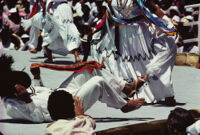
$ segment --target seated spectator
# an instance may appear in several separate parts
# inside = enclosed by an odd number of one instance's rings
[[[22,44],[23,46],[23,43],[21,39],[20,38],[24,33],[24,31],[22,27],[21,26],[21,17],[19,16],[19,12],[17,8],[15,6],[17,2],[16,0],[12,1],[13,0],[6,0],[5,3],[1,3],[0,7],[1,21],[1,36],[3,45],[5,48],[9,48],[11,44],[9,43],[13,43],[15,48],[15,49],[19,49]],[[3,8],[6,7],[8,8],[7,11]]]
[[[170,113],[167,120],[167,127],[170,135],[198,135],[200,130],[200,123],[198,120],[195,124],[195,120],[189,111],[183,108],[180,108],[178,107],[176,108],[170,112]]]
[[[49,124],[48,125],[45,132],[45,135],[57,135],[55,134],[64,135],[81,135],[79,134],[86,135],[94,135],[94,129],[96,125],[94,119],[91,119],[93,118],[89,116],[84,114],[83,104],[83,100],[81,100],[81,104],[78,97],[74,97],[74,99],[71,94],[63,90],[59,90],[61,91],[55,91],[50,94],[48,101],[48,107],[47,107],[51,117],[54,122],[53,122]],[[63,105],[65,106],[60,106]],[[75,105],[74,103],[75,101]]]

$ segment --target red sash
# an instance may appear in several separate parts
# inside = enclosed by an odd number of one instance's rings
[[[104,59],[102,59],[102,64],[99,63],[95,61],[91,61],[81,62],[76,64],[68,65],[56,65],[52,64],[40,63],[35,63],[31,64],[30,68],[32,69],[41,67],[53,70],[66,71],[76,72],[80,72],[87,69],[90,73],[91,72],[95,69],[93,68],[105,68],[104,61]]]

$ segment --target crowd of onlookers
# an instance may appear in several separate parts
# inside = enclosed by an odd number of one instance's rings
[[[198,27],[197,25],[185,26],[187,23],[191,22],[198,21],[199,9],[200,8],[187,8],[184,6],[196,4],[200,4],[200,1],[198,0],[157,0],[159,4],[159,5],[165,13],[169,15],[173,22],[173,23],[177,28],[179,35],[178,41],[177,43],[180,52],[187,52],[198,53],[197,42],[186,43],[182,42],[187,39],[196,38],[197,38],[198,34]]]
[[[26,30],[22,27],[22,23],[24,19],[28,19],[34,11],[34,5],[37,1],[40,12],[41,11],[44,11],[45,9],[46,8],[41,6],[41,1],[45,4],[45,1],[42,0],[5,0],[1,0],[0,5],[0,24],[1,22],[0,29],[0,44],[5,48],[20,50],[26,50],[31,46],[27,45],[30,43],[29,40],[31,32],[31,30],[30,29]],[[103,17],[105,7],[103,7],[103,1],[76,0],[70,1],[72,0],[68,1],[72,7],[74,22],[78,29],[80,33],[82,44],[87,43],[89,39],[90,38],[91,38],[92,29],[91,29],[96,23],[96,22]],[[38,41],[36,51],[31,51],[33,50],[29,51],[35,53],[41,50],[42,38],[40,32],[38,35]]]
[[[25,31],[21,25],[22,20],[29,18],[31,13],[30,8],[31,0],[1,0],[0,7],[0,43],[4,48],[8,48],[24,50],[28,50],[28,43],[30,30]],[[183,6],[187,5],[196,4],[200,3],[199,0],[154,0],[161,8],[165,13],[169,15],[173,22],[173,23],[177,28],[179,35],[177,42],[177,44],[181,51],[186,52],[198,52],[197,43],[185,43],[183,42],[185,39],[196,38],[198,34],[198,29],[197,25],[189,26],[183,26],[189,22],[198,21],[199,8],[186,8]],[[70,0],[70,1],[74,15],[74,22],[78,29],[81,34],[81,39],[83,46],[82,46],[84,50],[88,50],[88,48],[84,48],[86,43],[87,45],[91,38],[92,33],[92,29],[99,20],[104,16],[105,10],[104,1],[102,0],[91,1],[87,0]],[[36,50],[40,51],[41,49],[42,38],[39,35],[38,42],[39,40]],[[34,0],[37,1],[42,1],[40,0]],[[90,52],[85,52],[88,53]]]

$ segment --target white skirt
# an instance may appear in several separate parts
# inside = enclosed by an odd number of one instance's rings
[[[101,31],[94,34],[91,47],[91,54],[94,60],[101,62],[103,56],[104,58],[107,69],[111,71],[115,76],[120,77],[129,82],[134,81],[140,76],[147,74],[150,76],[148,81],[142,86],[140,90],[139,97],[145,97],[147,102],[152,102],[161,100],[167,97],[174,96],[173,86],[171,78],[172,69],[173,67],[176,55],[176,46],[173,38],[169,36],[162,32],[152,24],[146,20],[142,20],[144,23],[137,26],[133,26],[119,25],[119,49],[120,55],[116,54],[117,49],[114,42],[115,36],[115,26],[111,25],[108,25],[108,20],[106,20],[106,26],[103,38],[101,38]]]
[[[35,15],[30,19],[28,21],[24,21],[23,24],[25,28],[29,27],[32,25],[42,30],[43,43],[42,46],[47,46],[48,44],[48,48],[54,53],[56,53],[62,55],[66,55],[71,51],[79,47],[80,45],[80,34],[73,21],[72,11],[70,5],[66,3],[62,3],[58,5],[53,7],[53,15],[51,15],[47,13],[46,14],[45,18],[43,17],[42,12],[40,12]]]

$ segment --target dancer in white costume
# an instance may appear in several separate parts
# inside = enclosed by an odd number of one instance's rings
[[[140,76],[145,74],[149,74],[149,80],[141,89],[140,94],[144,96],[147,102],[154,102],[159,101],[165,99],[165,103],[168,105],[175,105],[173,85],[172,83],[171,76],[172,71],[176,55],[176,47],[174,37],[167,34],[162,31],[155,25],[145,18],[140,10],[137,2],[133,0],[112,0],[106,9],[111,11],[111,15],[109,15],[128,23],[133,22],[137,23],[137,25],[124,25],[126,24],[115,25],[114,20],[110,21],[107,16],[107,18],[102,30],[94,34],[91,47],[91,54],[93,58],[97,61],[101,61],[102,57],[104,57],[106,66],[115,76],[120,77],[128,81],[132,81],[136,79]],[[171,25],[166,15],[163,16],[160,12],[159,8],[155,8],[155,13],[159,12],[158,16],[163,17],[165,22]],[[152,7],[156,7],[152,3]]]
[[[144,98],[128,100],[123,99],[120,95],[120,93],[124,92],[127,96],[131,96],[133,90],[138,88],[143,85],[146,80],[146,77],[139,78],[137,82],[127,83],[123,80],[115,77],[104,69],[95,69],[92,73],[86,70],[79,72],[74,73],[69,77],[61,84],[57,90],[64,90],[70,92],[74,96],[78,96],[79,98],[84,100],[84,111],[86,111],[98,100],[102,102],[108,104],[106,105],[113,108],[120,109],[124,113],[132,111],[141,107],[145,102]],[[49,113],[47,109],[47,103],[49,95],[55,90],[49,88],[40,86],[41,83],[37,83],[38,86],[33,87],[29,87],[31,83],[30,77],[24,72],[20,71],[9,71],[7,77],[0,77],[0,82],[1,88],[0,95],[3,99],[7,114],[11,117],[17,119],[23,119],[35,122],[51,121]],[[31,70],[34,76],[35,82],[40,82],[40,72]],[[0,60],[0,64],[2,63],[1,61],[5,61],[5,55]],[[141,81],[142,78],[144,81]]]
[[[22,24],[25,29],[29,28],[30,26],[34,26],[38,28],[42,29],[43,44],[42,45],[45,49],[48,58],[43,62],[53,62],[52,53],[57,53],[63,55],[67,55],[70,51],[74,54],[76,63],[77,62],[81,62],[80,58],[78,54],[78,49],[80,45],[80,35],[74,23],[73,22],[73,17],[72,10],[70,6],[70,4],[68,4],[66,0],[47,0],[46,3],[46,10],[44,13],[40,12],[35,15],[30,19],[23,22]]]
[[[40,31],[40,29],[34,26],[33,26],[30,28],[29,37],[30,35],[29,40],[27,43],[28,47],[29,47],[29,51],[32,53],[37,53],[37,50],[36,50],[38,43],[38,35]],[[30,12],[32,12],[34,4],[38,4],[37,12],[40,12],[43,8],[41,2],[37,0],[30,0]]]

